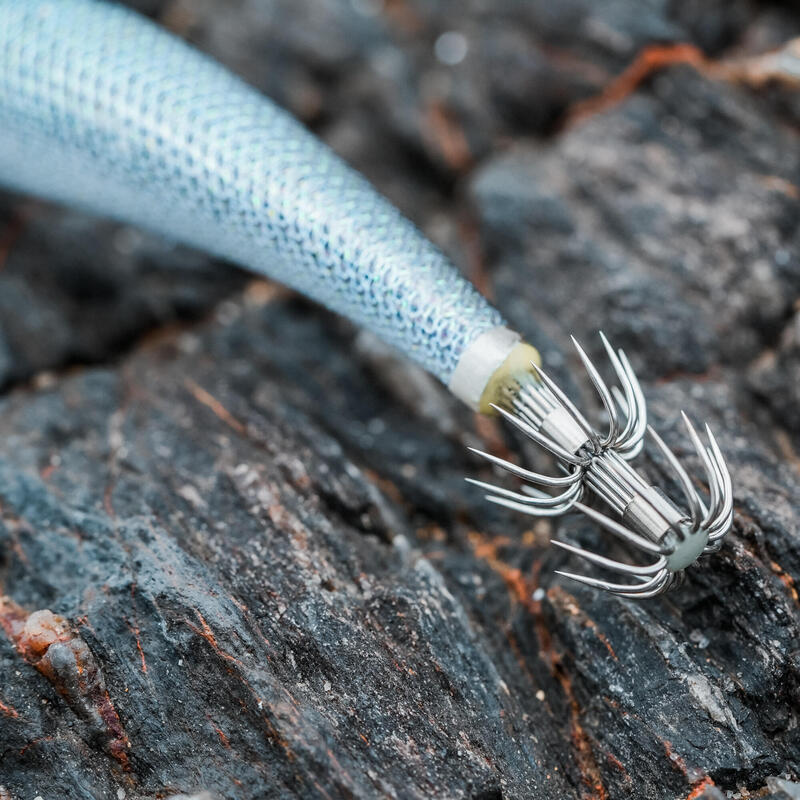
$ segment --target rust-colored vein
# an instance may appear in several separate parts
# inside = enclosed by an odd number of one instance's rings
[[[96,703],[97,710],[111,736],[111,740],[108,745],[109,752],[120,762],[126,771],[130,768],[127,751],[131,745],[123,728],[118,714],[108,692],[104,689],[100,694],[99,699]]]
[[[40,470],[40,476],[43,481],[47,482],[56,471],[58,468],[59,464],[52,460]]]
[[[528,578],[517,568],[510,565],[499,558],[497,551],[509,541],[506,537],[487,538],[476,532],[472,532],[470,539],[475,556],[486,562],[503,580],[511,597],[529,613],[534,623],[542,655],[550,664],[551,672],[559,682],[570,707],[570,723],[571,739],[576,756],[577,765],[587,791],[586,800],[608,800],[608,794],[603,783],[598,765],[594,757],[591,739],[581,725],[581,710],[574,693],[569,675],[563,668],[560,657],[552,646],[550,635],[542,616],[541,601],[534,599],[533,594],[539,579],[536,570]],[[564,595],[563,590],[555,588],[550,590],[551,600],[554,593]],[[520,660],[513,638],[509,636],[512,647]],[[557,597],[556,604],[563,605],[561,597]]]
[[[227,425],[241,435],[245,435],[246,431],[245,426],[230,412],[225,407],[220,401],[192,380],[186,378],[185,385],[189,391],[195,398],[199,402],[208,408],[221,420]]]
[[[535,604],[532,598],[534,587],[523,574],[520,569],[509,564],[498,557],[498,549],[509,544],[511,539],[503,536],[488,538],[473,530],[469,536],[470,541],[475,557],[485,562],[503,580],[512,599],[532,614],[535,612]]]
[[[613,754],[609,752],[606,756],[607,761],[616,769],[621,773],[626,784],[631,784],[631,778],[620,759]]]
[[[354,782],[350,774],[342,766],[331,749],[327,749],[326,752],[336,774],[338,774],[342,783],[348,787],[353,787]]]
[[[428,105],[426,112],[426,124],[425,129],[427,137],[431,144],[441,155],[449,167],[454,171],[459,173],[467,171],[473,163],[473,157],[463,130],[452,113],[440,102],[435,102]]]
[[[320,794],[326,800],[333,800],[328,792],[314,779],[312,782],[314,786]]]
[[[188,627],[207,642],[214,652],[224,661],[240,669],[236,670],[231,665],[230,673],[238,678],[256,702],[260,717],[266,728],[268,737],[281,747],[290,761],[294,760],[295,756],[290,747],[288,742],[263,710],[264,702],[258,695],[242,673],[246,668],[243,662],[221,648],[210,626],[200,612],[195,610],[196,615],[200,623],[199,627],[195,625],[189,620],[185,620]],[[242,707],[244,711],[251,711],[243,700]]]
[[[543,654],[549,657],[551,672],[561,686],[570,709],[570,723],[571,739],[576,756],[577,765],[588,793],[587,800],[608,800],[608,794],[603,784],[599,768],[594,756],[591,739],[581,724],[581,709],[574,692],[570,676],[563,666],[560,655],[553,646],[549,631],[542,615],[541,602],[535,602],[534,623]],[[563,606],[564,590],[557,586],[549,589],[548,596],[555,606]]]
[[[758,88],[772,82],[780,83],[793,88],[800,85],[800,36],[769,52],[739,58],[716,60],[709,59],[694,45],[687,43],[646,46],[625,70],[609,82],[599,94],[576,103],[569,109],[563,126],[568,127],[597,114],[606,111],[622,102],[640,86],[642,82],[661,69],[678,64],[686,64],[713,79],[734,82]],[[793,193],[796,189],[789,184],[788,190]]]
[[[610,82],[598,95],[576,103],[569,109],[564,126],[569,127],[589,117],[606,111],[620,103],[637,89],[641,83],[657,71],[671,65],[680,64],[689,64],[697,68],[703,68],[707,63],[706,58],[696,46],[684,43],[668,45],[647,46],[624,71]]]
[[[607,650],[609,654],[615,661],[619,660],[612,646],[603,632],[600,630],[595,621],[588,616],[579,605],[573,596],[564,591],[560,591],[558,596],[562,604],[562,608],[574,617],[598,639],[604,646]]]
[[[199,611],[195,610],[195,613],[200,623],[200,627],[195,626],[187,619],[186,624],[197,634],[207,641],[217,655],[224,660],[234,664],[239,667],[244,667],[243,663],[234,656],[224,650],[220,647],[212,630],[205,619]]]
[[[405,499],[403,494],[399,487],[389,479],[381,475],[377,472],[368,468],[364,468],[363,473],[366,478],[377,487],[394,502],[399,505],[403,504]]]
[[[133,631],[135,636],[136,646],[141,660],[142,672],[146,674],[148,669],[143,649],[141,644],[139,628],[138,625],[134,624]]]
[[[782,568],[781,565],[773,560],[770,560],[769,565],[773,572],[784,585],[787,589],[790,595],[796,604],[800,603],[800,599],[798,596],[798,592],[793,577]]]
[[[571,679],[565,670],[559,666],[556,675],[568,702],[570,710],[570,722],[571,740],[576,756],[577,765],[588,793],[583,796],[588,800],[608,800],[608,794],[602,781],[600,771],[594,757],[591,740],[581,724],[581,714],[580,707],[573,691]]]
[[[556,672],[556,676],[564,692],[570,708],[570,714],[571,740],[577,756],[577,762],[584,784],[588,791],[587,800],[608,800],[608,794],[602,781],[600,771],[594,757],[593,750],[590,738],[582,726],[580,706],[575,696],[569,676],[563,668],[559,668]]]
[[[12,718],[19,718],[19,713],[11,706],[1,701],[0,702],[0,712],[6,716]]]
[[[683,757],[673,749],[672,743],[668,740],[664,739],[662,742],[669,762],[679,771],[693,788],[687,800],[695,800],[703,794],[706,788],[714,785],[713,781],[699,769],[687,765]]]
[[[104,489],[103,498],[103,507],[106,513],[111,520],[116,520],[116,515],[113,505],[113,499],[114,483],[110,480]]]
[[[220,727],[216,725],[213,721],[210,721],[211,726],[217,734],[220,741],[224,748],[230,749],[230,742],[227,736]]]
[[[51,736],[45,736],[43,737],[38,737],[30,741],[24,746],[19,751],[20,756],[24,756],[27,751],[34,747],[38,744],[42,742],[52,742],[55,738]],[[1,794],[0,796],[0,800],[5,800]]]
[[[141,642],[140,631],[136,606],[135,597],[136,584],[134,582],[131,587],[132,620],[129,623],[129,627],[134,636],[137,649],[141,662],[142,672],[147,675],[148,669],[143,648]]]
[[[540,604],[533,599],[533,591],[538,584],[539,563],[536,564],[530,578],[526,578],[519,569],[509,564],[499,557],[498,550],[512,542],[508,537],[502,536],[488,537],[476,531],[469,533],[469,539],[475,557],[483,561],[503,580],[512,602],[522,606],[534,619],[540,608]],[[517,642],[512,630],[509,629],[506,634],[510,647],[516,658],[522,671],[528,676],[531,681],[535,682]]]
[[[710,777],[706,776],[696,785],[695,785],[690,793],[685,800],[696,800],[702,796],[707,788],[713,787],[716,785]]]

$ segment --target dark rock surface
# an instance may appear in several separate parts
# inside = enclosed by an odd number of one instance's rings
[[[552,576],[565,558],[547,547],[549,534],[609,546],[578,516],[549,525],[489,509],[462,478],[482,471],[465,445],[503,446],[503,431],[459,408],[443,389],[350,325],[286,292],[141,233],[6,194],[0,204],[0,559],[0,799],[211,798],[491,798],[781,799],[800,796],[800,341],[800,160],[790,87],[758,91],[682,64],[659,71],[613,108],[565,126],[572,105],[601,90],[648,45],[690,42],[716,59],[761,52],[800,32],[792,4],[669,2],[277,1],[150,0],[133,4],[206,49],[301,116],[449,250],[591,409],[594,405],[567,344],[572,331],[598,356],[598,327],[627,350],[644,383],[655,425],[697,475],[702,473],[678,424],[678,409],[713,425],[734,475],[737,517],[721,553],[690,570],[681,592],[638,604],[583,590]]]

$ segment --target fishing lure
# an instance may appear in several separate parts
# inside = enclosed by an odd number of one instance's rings
[[[619,385],[610,389],[584,351],[574,343],[609,417],[608,431],[598,432],[541,368],[539,354],[504,324],[502,317],[409,221],[292,117],[222,67],[136,13],[99,0],[0,0],[0,180],[8,186],[150,229],[283,282],[377,334],[439,378],[460,399],[483,413],[495,413],[552,453],[562,472],[554,476],[539,474],[488,453],[475,452],[523,481],[520,492],[482,483],[490,500],[526,514],[552,516],[577,508],[606,530],[651,557],[647,564],[627,564],[563,543],[558,544],[604,569],[629,576],[625,583],[566,573],[577,580],[623,595],[646,598],[668,589],[702,553],[714,550],[732,523],[732,490],[729,472],[710,429],[704,444],[687,418],[687,430],[705,469],[710,499],[705,503],[675,456],[652,430],[653,439],[673,468],[684,493],[684,504],[674,504],[627,463],[640,451],[647,428],[644,397],[626,356],[602,339]],[[585,504],[591,494],[610,507],[607,514]]]

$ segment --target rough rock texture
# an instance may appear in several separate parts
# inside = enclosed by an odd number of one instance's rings
[[[691,43],[716,60],[757,54],[800,33],[800,20],[790,3],[613,0],[609,2],[262,0],[149,0],[133,4],[218,57],[300,115],[448,249],[516,325],[541,347],[548,366],[595,410],[567,340],[572,331],[599,357],[598,327],[626,348],[642,377],[656,427],[699,476],[702,471],[677,423],[680,408],[714,426],[734,474],[737,517],[723,551],[690,570],[682,591],[637,605],[576,587],[551,575],[566,559],[546,546],[551,533],[607,550],[610,544],[577,515],[549,525],[487,508],[463,475],[491,475],[465,449],[478,442],[501,453],[507,433],[459,408],[442,388],[346,323],[280,289],[135,231],[6,194],[0,203],[0,554],[0,799],[203,798],[591,798],[648,800],[800,797],[800,232],[800,161],[793,90],[773,81],[762,91],[698,65],[663,67],[604,110],[578,117],[569,110],[606,87],[647,46]]]

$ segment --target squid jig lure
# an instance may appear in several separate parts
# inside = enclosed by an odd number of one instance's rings
[[[704,467],[709,499],[704,502],[679,460],[647,425],[644,397],[626,356],[602,339],[618,385],[610,389],[579,344],[575,346],[609,418],[608,429],[599,433],[541,367],[538,353],[505,325],[501,316],[410,222],[291,116],[217,64],[134,12],[100,0],[0,0],[0,182],[10,187],[150,229],[284,283],[366,327],[437,376],[455,395],[478,411],[498,414],[554,456],[561,473],[542,475],[487,453],[478,454],[522,480],[520,492],[482,483],[493,502],[532,516],[554,516],[575,508],[651,560],[643,565],[618,561],[563,543],[557,544],[602,569],[627,576],[623,582],[565,573],[584,583],[630,597],[651,597],[671,587],[701,554],[715,550],[733,521],[731,478],[713,434],[706,428],[706,443],[685,418],[688,434]],[[683,494],[682,502],[671,501],[630,466],[648,431],[674,471]],[[592,495],[606,506],[602,512],[586,504]]]

